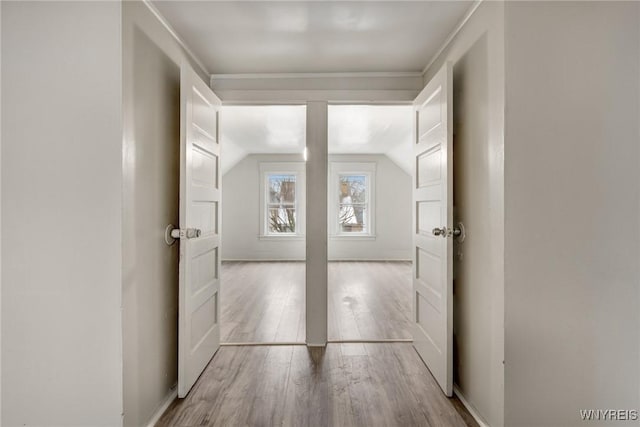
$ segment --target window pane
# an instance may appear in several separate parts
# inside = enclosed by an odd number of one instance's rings
[[[367,199],[367,180],[365,175],[340,175],[339,180],[339,203],[366,203]]]
[[[296,229],[296,210],[292,207],[268,207],[268,227],[269,233],[295,233]]]
[[[295,203],[296,195],[296,176],[287,174],[270,174],[268,177],[269,193],[268,198],[270,204],[287,203],[291,204]]]
[[[368,222],[366,205],[362,204],[340,204],[339,218],[340,230],[347,233],[354,232],[368,232]]]
[[[339,176],[339,223],[341,232],[356,232],[360,233],[368,231],[366,208],[367,198],[367,179],[366,175],[350,174],[348,175],[344,174]]]

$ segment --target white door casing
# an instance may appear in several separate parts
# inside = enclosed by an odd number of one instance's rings
[[[413,335],[415,348],[447,396],[452,396],[453,371],[453,240],[449,234],[453,228],[452,113],[452,65],[447,61],[414,101],[416,120],[414,146],[413,199]],[[444,228],[446,237],[436,236],[433,230]]]
[[[219,123],[220,100],[187,64],[182,64],[181,69],[180,195],[180,227],[182,231],[197,229],[201,231],[199,237],[190,237],[184,232],[180,239],[179,283],[178,386],[178,397],[185,397],[219,347],[220,330],[219,324],[220,254],[220,211],[221,193]]]

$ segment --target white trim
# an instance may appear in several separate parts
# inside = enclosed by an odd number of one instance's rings
[[[304,234],[296,233],[283,233],[281,234],[260,234],[258,237],[259,240],[270,241],[302,241],[306,238]]]
[[[490,427],[488,423],[479,415],[477,411],[465,398],[463,394],[456,384],[454,384],[453,389],[454,393],[462,403],[464,406],[479,425],[481,427]]]
[[[380,103],[405,105],[413,100],[421,88],[411,89],[262,89],[220,88],[214,86],[215,93],[221,98],[225,100],[224,105],[283,105],[303,103],[309,100],[324,101],[332,103],[363,104],[373,104]]]
[[[360,234],[356,233],[350,234],[342,233],[340,234],[334,234],[329,236],[331,240],[344,241],[358,241],[367,240],[376,241],[376,235],[372,234]]]
[[[188,46],[182,39],[156,7],[152,4],[150,0],[142,0],[142,1],[152,13],[171,35],[176,41],[184,50],[188,55],[198,66],[203,73],[209,76],[211,75],[207,68],[203,63]]]
[[[321,344],[317,343],[306,343],[307,347],[324,348],[325,348],[327,344],[326,342]]]
[[[221,262],[290,262],[306,262],[306,259],[302,258],[296,259],[285,258],[279,259],[267,258],[269,259],[253,258],[226,258],[221,260]],[[412,262],[412,259],[390,259],[386,258],[382,259],[366,258],[335,258],[327,260],[330,262]]]
[[[305,162],[295,161],[289,162],[259,162],[259,186],[259,233],[258,238],[261,240],[274,240],[287,241],[288,239],[295,240],[304,240],[306,231],[306,197],[305,193],[306,189],[306,166]],[[267,184],[266,175],[273,174],[294,175],[296,180],[295,193],[296,229],[295,233],[272,234],[268,233],[267,214]]]
[[[401,339],[403,338],[396,338],[394,339],[342,339],[336,340],[330,339],[326,342],[329,344],[338,344],[359,343],[368,343],[372,344],[385,343],[413,343],[413,338]]]
[[[162,404],[154,414],[150,420],[147,424],[147,427],[154,427],[167,409],[174,402],[177,397],[177,383],[172,389],[165,399]]]
[[[412,259],[389,259],[387,258],[383,259],[361,258],[335,258],[327,260],[330,262],[412,262]]]
[[[377,162],[360,162],[338,161],[331,161],[329,165],[329,180],[328,189],[329,201],[328,206],[329,240],[375,240],[376,236],[376,178]],[[338,212],[338,182],[341,175],[365,175],[367,179],[367,211],[368,229],[366,233],[354,233],[340,232],[339,228],[337,212]]]
[[[474,2],[454,29],[449,35],[443,44],[440,48],[423,69],[422,73],[423,77],[429,69],[449,45],[461,30],[477,9],[484,0],[475,0]]]
[[[257,258],[247,259],[242,258],[242,259],[229,258],[227,259],[221,259],[221,262],[277,262],[306,262],[306,258],[294,259],[261,259]]]
[[[407,72],[346,72],[324,73],[249,73],[227,74],[211,74],[211,80],[218,79],[229,79],[233,80],[238,79],[297,79],[320,78],[373,78],[416,77],[422,77],[423,72],[415,71]]]
[[[301,346],[308,345],[304,342],[230,342],[226,343],[220,343],[220,346],[228,347],[243,346]]]

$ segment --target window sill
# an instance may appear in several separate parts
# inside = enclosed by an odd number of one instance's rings
[[[369,234],[355,235],[350,235],[341,234],[337,235],[329,235],[330,239],[335,240],[343,240],[364,241],[369,241],[376,240],[376,235]]]
[[[305,240],[305,236],[300,234],[285,234],[281,235],[259,235],[259,240],[272,241],[301,241]]]

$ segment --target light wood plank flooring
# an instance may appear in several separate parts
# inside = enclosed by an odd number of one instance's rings
[[[326,349],[308,349],[304,346],[267,346],[221,347],[186,399],[174,401],[156,426],[419,426],[477,426],[458,400],[446,398],[410,344],[395,343],[391,344],[329,344]]]
[[[304,286],[305,264],[301,262],[226,262],[222,264],[221,305],[221,342],[304,342],[305,336]],[[329,270],[328,336],[330,340],[388,339],[411,339],[411,264],[407,262],[330,262]]]
[[[220,321],[221,333],[221,342],[305,342],[305,309],[304,305],[305,289],[305,262],[223,262],[221,270],[221,317]]]
[[[329,266],[328,287],[328,340],[391,339],[412,339],[411,326],[411,297],[412,293],[411,272],[411,262],[330,262]]]

